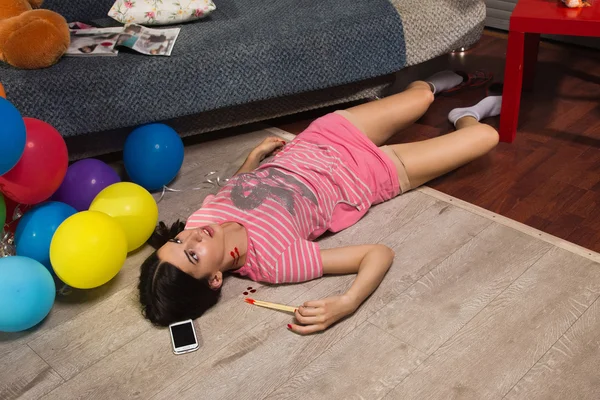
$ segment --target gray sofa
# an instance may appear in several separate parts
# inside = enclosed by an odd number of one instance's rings
[[[72,158],[94,155],[120,149],[128,132],[139,124],[161,121],[171,124],[182,137],[366,98],[383,95],[392,83],[396,72],[406,67],[421,63],[460,47],[472,45],[480,38],[486,14],[483,0],[448,0],[444,1],[374,0],[359,2],[351,0],[331,0],[324,2],[309,0],[215,0],[217,10],[206,19],[180,25],[181,31],[171,57],[151,57],[121,50],[117,57],[64,58],[56,65],[46,69],[29,71],[0,66],[0,76],[9,98],[24,115],[42,119],[54,125],[67,140]],[[98,26],[119,26],[105,15],[114,0],[47,0],[44,7],[60,12],[69,21],[90,22]]]

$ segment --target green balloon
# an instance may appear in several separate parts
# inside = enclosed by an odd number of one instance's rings
[[[6,216],[6,208],[4,198],[1,192],[0,195],[0,232],[2,232],[4,227]]]

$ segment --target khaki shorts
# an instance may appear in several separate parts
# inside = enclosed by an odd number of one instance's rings
[[[379,148],[392,162],[395,165],[398,177],[401,193],[405,193],[412,189],[405,165],[401,157],[389,146],[385,145],[383,146],[379,146]],[[341,115],[349,121],[366,136],[365,131],[353,115],[349,112],[345,110],[339,110],[334,112]]]

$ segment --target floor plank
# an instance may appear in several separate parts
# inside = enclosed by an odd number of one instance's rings
[[[204,398],[215,400],[238,399],[258,399],[263,398],[284,383],[347,334],[348,330],[342,323],[320,335],[299,336],[289,331],[285,325],[290,322],[290,316],[270,310],[260,310],[265,316],[258,325],[236,338],[231,343],[184,375],[156,395],[152,400],[171,399],[185,400],[190,399],[198,399],[199,393]],[[235,382],[235,384],[225,384],[228,382]]]
[[[10,333],[0,332],[0,357],[10,352],[15,348],[21,345],[26,344],[45,334],[90,309],[102,304],[109,297],[136,281],[139,275],[139,267],[144,259],[151,253],[148,245],[140,250],[129,255],[124,266],[116,277],[106,284],[98,288],[86,290],[69,289],[66,295],[57,294],[55,303],[49,315],[39,324],[33,328],[22,332]]]
[[[16,348],[10,353],[0,359],[0,399],[6,400],[17,399],[36,399],[58,386],[63,382],[63,378],[46,363],[33,351],[28,347],[23,345]]]
[[[600,377],[597,373],[600,369],[600,301],[597,300],[573,325],[511,390],[505,398],[506,400],[521,399],[533,400],[568,399],[577,400],[596,399],[600,398]]]
[[[386,398],[393,399],[453,398],[470,399],[496,399],[505,395],[570,327],[600,295],[600,265],[589,260],[560,249],[555,248],[546,254],[433,354]]]
[[[550,250],[552,246],[524,234],[515,234],[514,230],[494,223],[421,278],[404,293],[369,319],[372,323],[410,345],[428,354],[433,353],[544,254]]]
[[[352,226],[342,231],[335,234],[328,233],[323,237],[327,239],[318,239],[321,247],[330,247],[355,245],[369,243],[378,243],[391,234],[417,217],[432,206],[439,203],[434,199],[421,193],[415,192],[408,192],[389,201],[377,205],[371,208],[367,213],[365,217]]]
[[[181,356],[173,356],[168,329],[152,328],[80,373],[47,395],[42,398],[62,400],[84,398],[88,400],[112,398],[116,399],[127,398],[147,399],[216,353],[221,349],[228,346],[232,341],[271,316],[265,309],[251,306],[243,302],[243,292],[251,281],[230,276],[225,283],[222,298],[217,305],[196,321],[196,328],[200,345],[200,350]],[[315,285],[318,281],[313,281],[302,284],[279,286],[263,286],[251,282],[251,286],[256,287],[261,299],[280,303],[292,300],[305,291]]]
[[[553,178],[562,182],[568,183],[585,190],[592,190],[600,181],[600,155],[597,148],[589,148],[577,156],[569,160],[569,163],[564,165],[553,177]]]
[[[460,248],[488,226],[491,222],[486,219],[439,201],[409,221],[397,230],[380,241],[394,250],[396,254],[394,263],[377,289],[351,318],[353,324],[358,325],[385,306],[446,258]],[[352,282],[353,277],[342,277],[337,281],[327,281],[322,283],[318,289],[323,291],[323,285],[330,286],[328,296],[337,295],[344,292]],[[335,236],[340,246],[347,241],[346,236]],[[357,224],[357,229],[369,224],[368,220],[364,220]],[[310,291],[304,294],[304,301],[312,300]]]
[[[56,328],[30,342],[29,346],[66,380],[68,380],[106,356],[110,354],[151,328],[151,324],[141,317],[135,286],[130,286],[113,295],[101,304],[60,325]]]
[[[293,376],[290,380],[270,394],[266,399],[340,399],[344,398],[379,399],[383,397],[416,368],[426,355],[411,347],[390,335],[385,334],[372,324],[365,322],[306,367]],[[357,374],[357,370],[363,370],[364,374]],[[375,345],[373,338],[377,338]]]

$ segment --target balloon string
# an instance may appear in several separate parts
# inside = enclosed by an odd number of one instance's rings
[[[14,240],[14,236],[10,230],[10,225],[20,218],[23,214],[21,212],[19,207],[22,205],[18,203],[13,211],[12,220],[4,223],[3,228],[1,232],[0,243],[0,258],[16,255],[16,250]]]
[[[221,177],[217,175],[215,179],[208,179],[213,175],[217,174],[218,171],[212,171],[204,175],[206,176],[202,186],[186,189],[177,189],[169,187],[165,185],[163,186],[161,194],[157,202],[158,204],[162,200],[167,192],[183,192],[188,191],[208,189],[212,189],[216,186],[217,187],[221,187],[229,181],[229,179],[221,179]],[[209,184],[209,186],[206,185]]]
[[[14,243],[14,238],[11,232],[7,230],[2,232],[2,236],[0,239],[0,258],[11,256],[14,256],[16,253]]]
[[[70,286],[66,284],[63,284],[60,288],[56,290],[56,293],[60,295],[66,296],[71,294],[72,292],[72,290]]]

